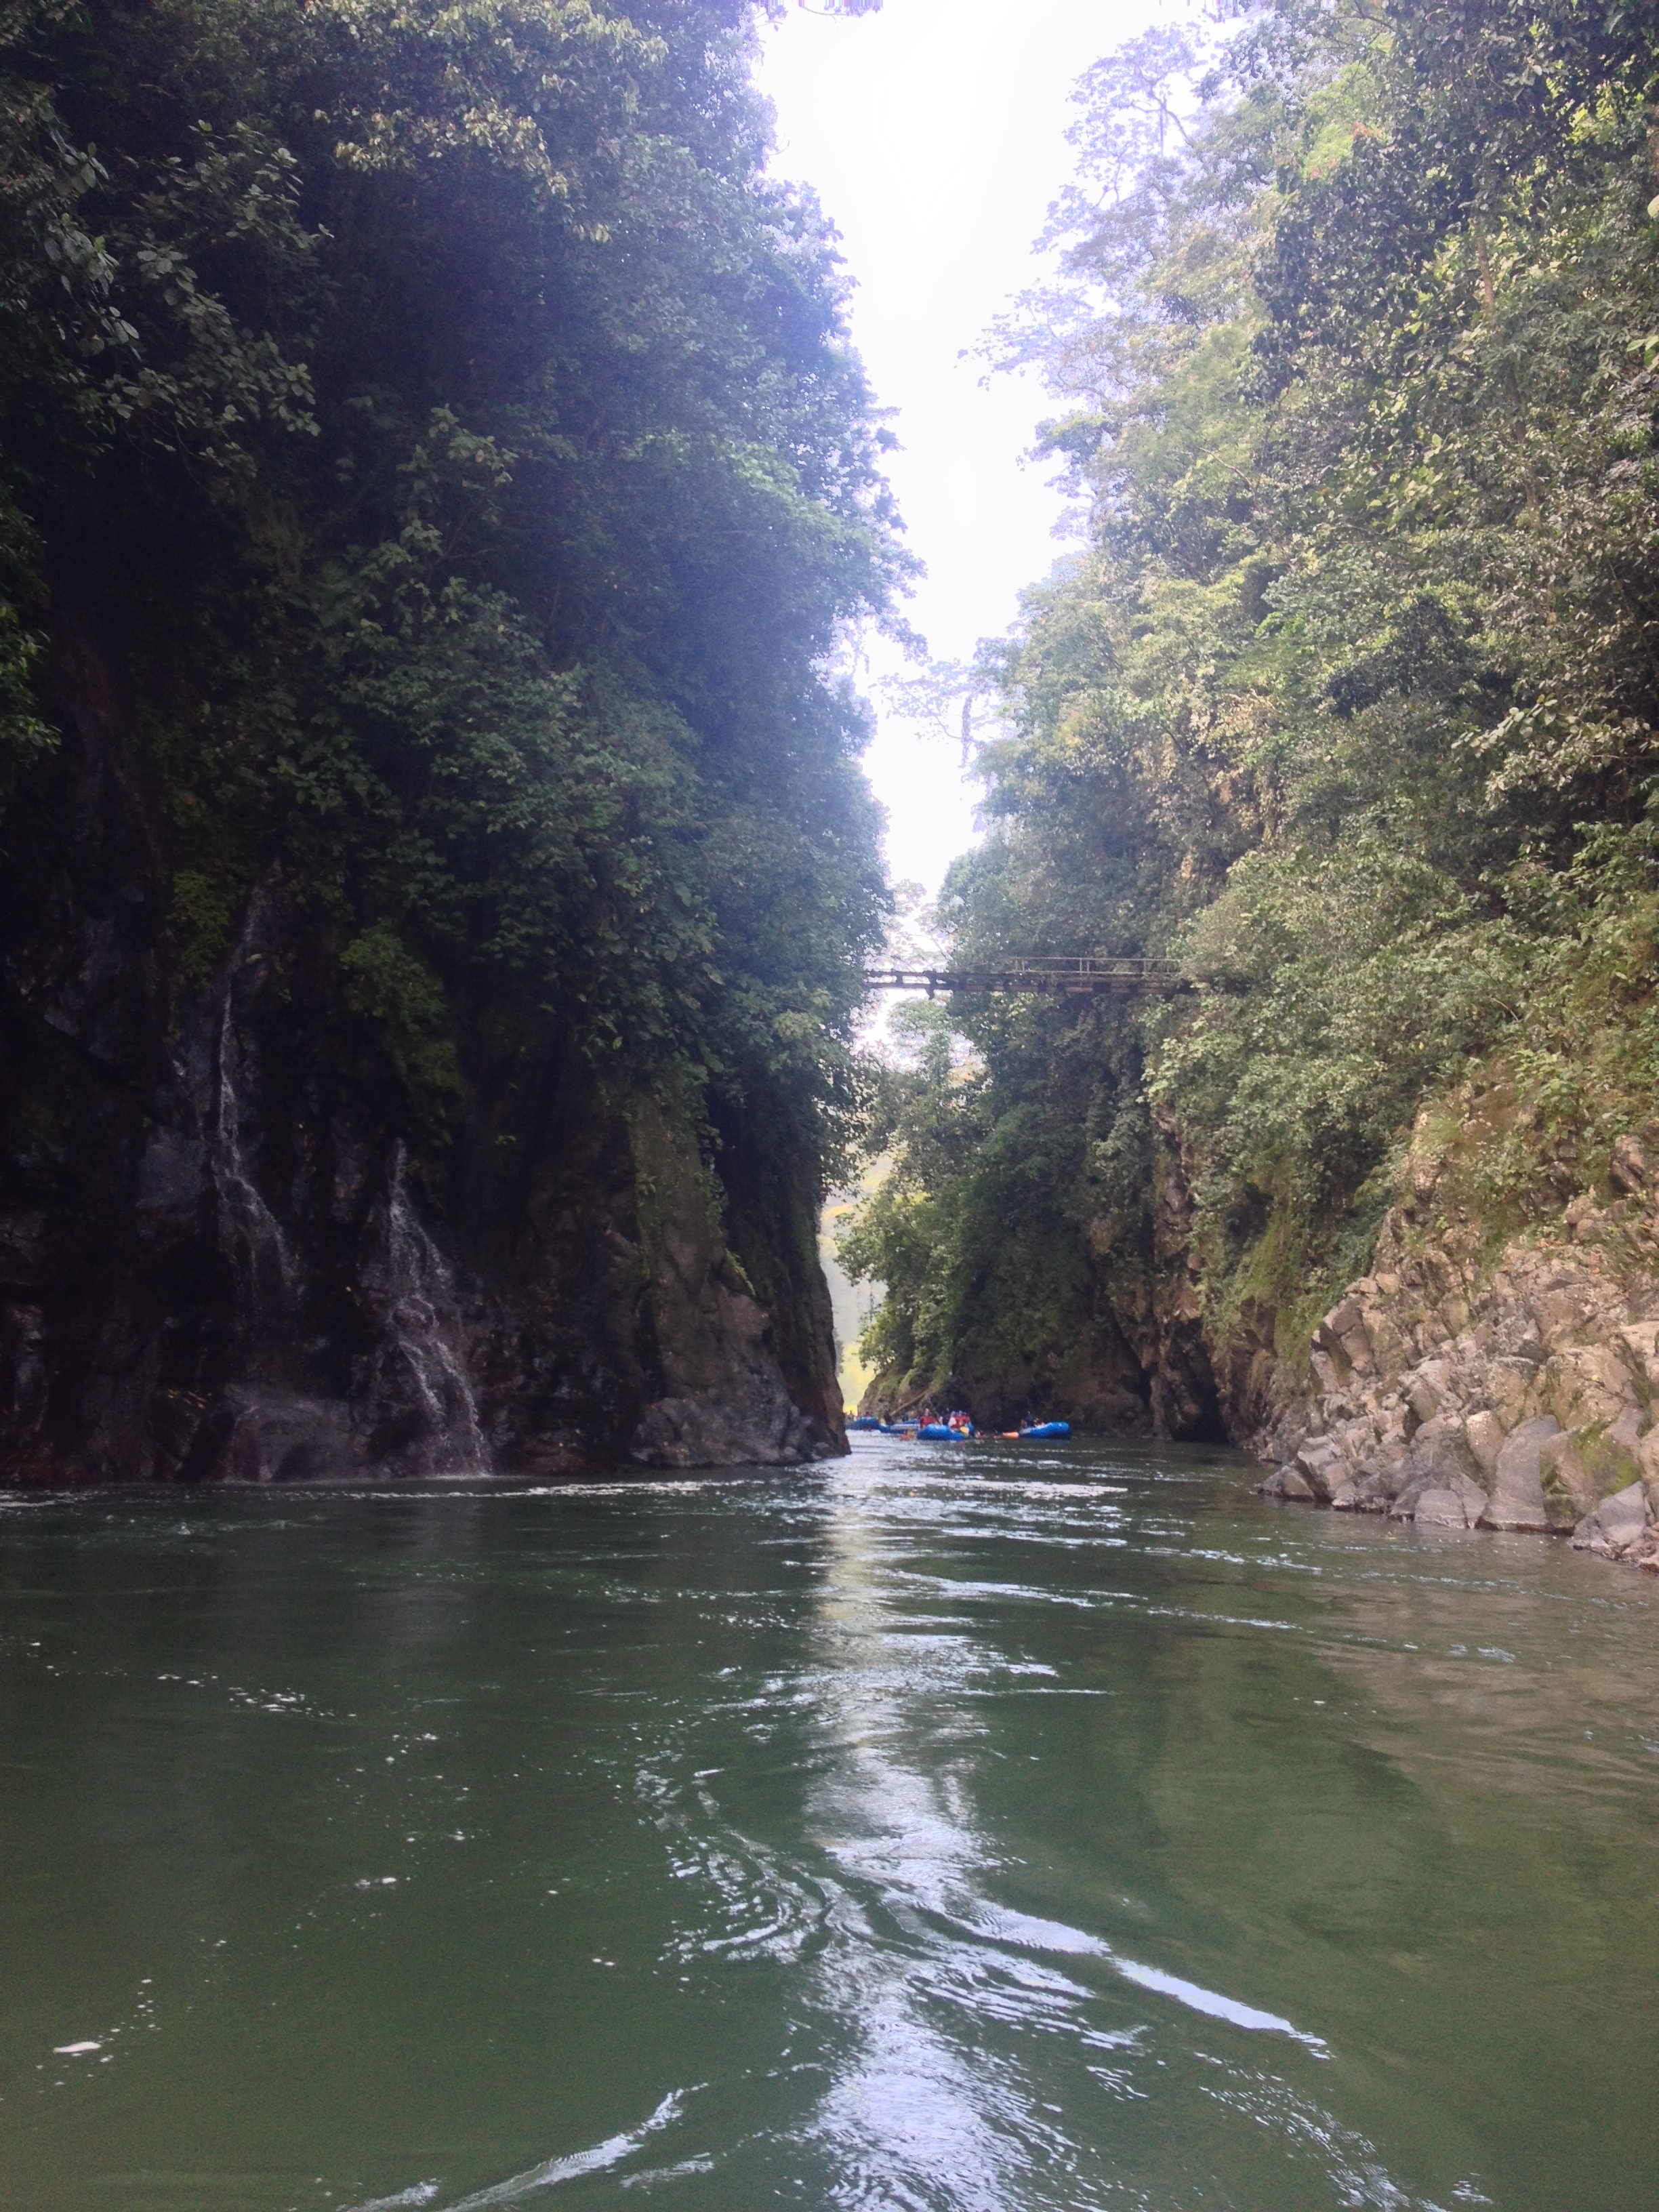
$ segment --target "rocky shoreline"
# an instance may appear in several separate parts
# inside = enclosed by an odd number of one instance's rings
[[[1276,1464],[1260,1487],[1263,1495],[1441,1526],[1565,1534],[1576,1548],[1659,1573],[1659,1225],[1655,1176],[1638,1143],[1627,1136],[1613,1149],[1607,1202],[1586,1193],[1567,1206],[1559,1225],[1516,1234],[1492,1258],[1465,1208],[1445,1227],[1431,1221],[1435,1164],[1418,1160],[1416,1189],[1385,1221],[1371,1273],[1355,1280],[1317,1326],[1308,1353],[1308,1381],[1260,1447]]]

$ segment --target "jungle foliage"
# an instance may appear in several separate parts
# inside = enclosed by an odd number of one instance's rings
[[[253,886],[279,878],[332,963],[344,1016],[410,1134],[441,1150],[488,1062],[493,1081],[550,1028],[615,1089],[665,1085],[709,1115],[747,1110],[808,1159],[832,1141],[850,1098],[847,1035],[884,896],[860,752],[866,714],[836,669],[848,628],[883,615],[906,562],[878,467],[881,433],[846,335],[833,234],[811,200],[767,177],[767,117],[749,84],[755,9],[742,0],[0,0],[0,842],[27,841],[52,797],[65,666],[110,667],[133,727],[122,770],[142,797],[167,902],[157,956],[180,989],[205,982],[225,958]]]
[[[1086,543],[1029,596],[1018,634],[982,655],[1004,732],[982,755],[989,836],[948,884],[941,920],[960,953],[1171,953],[1203,990],[1143,1008],[959,1001],[950,1018],[968,1049],[936,1038],[890,1081],[881,1131],[894,1170],[854,1235],[853,1260],[890,1286],[872,1350],[927,1382],[1040,1359],[1089,1326],[1090,1280],[1123,1306],[1167,1265],[1194,1266],[1213,1340],[1249,1300],[1287,1318],[1364,1264],[1399,1151],[1424,1100],[1480,1062],[1513,1073],[1521,1111],[1484,1189],[1493,1218],[1525,1218],[1604,1172],[1611,1139],[1652,1115],[1659,1044],[1659,16],[1629,0],[1270,0],[1236,10],[1224,45],[1166,27],[1107,57],[1079,86],[1078,178],[1051,225],[1060,274],[999,332],[1003,359],[1039,365],[1061,406],[1042,435],[1076,494]],[[1158,1245],[1158,1193],[1177,1162],[1193,1209],[1175,1256]]]

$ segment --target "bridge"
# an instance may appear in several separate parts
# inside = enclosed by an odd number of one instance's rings
[[[894,965],[866,969],[864,981],[874,990],[923,990],[930,1000],[940,991],[979,994],[1046,994],[1089,997],[1138,994],[1172,994],[1196,988],[1172,960],[1146,957],[1040,957],[1009,959],[994,965],[954,968]]]

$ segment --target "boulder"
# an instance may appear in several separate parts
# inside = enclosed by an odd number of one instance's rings
[[[1481,1470],[1469,1444],[1463,1420],[1455,1414],[1443,1413],[1433,1417],[1417,1431],[1411,1447],[1409,1460],[1411,1475],[1426,1480],[1437,1486],[1454,1486],[1460,1478],[1474,1479]]]
[[[1342,1300],[1322,1318],[1316,1333],[1316,1342],[1322,1349],[1354,1373],[1364,1374],[1371,1370],[1375,1362],[1361,1307],[1352,1297]]]
[[[1411,1477],[1410,1456],[1403,1444],[1395,1439],[1383,1438],[1355,1455],[1361,1486],[1380,1497],[1385,1503],[1397,1496]]]
[[[1659,1322],[1648,1321],[1626,1325],[1617,1330],[1615,1340],[1640,1392],[1650,1404],[1659,1396]]]
[[[1544,1443],[1559,1432],[1559,1425],[1552,1415],[1544,1415],[1520,1424],[1505,1440],[1498,1457],[1491,1496],[1480,1518],[1480,1525],[1492,1528],[1544,1532],[1551,1527],[1540,1476],[1540,1458]]]
[[[1488,1503],[1486,1492],[1467,1477],[1459,1477],[1443,1487],[1425,1488],[1416,1499],[1413,1518],[1419,1526],[1463,1528],[1476,1526]]]
[[[1654,1516],[1644,1486],[1638,1481],[1603,1499],[1575,1526],[1572,1534],[1573,1547],[1592,1551],[1599,1555],[1620,1558],[1634,1550],[1646,1534]]]
[[[1321,1502],[1328,1503],[1341,1491],[1352,1486],[1354,1470],[1346,1455],[1335,1443],[1328,1438],[1312,1439],[1297,1452],[1294,1464],[1309,1486],[1311,1494]]]
[[[1581,1441],[1581,1452],[1598,1495],[1606,1496],[1641,1479],[1640,1443],[1650,1421],[1642,1409],[1629,1406],[1605,1431],[1595,1431]]]
[[[1336,1510],[1369,1510],[1377,1488],[1371,1472],[1376,1452],[1375,1434],[1370,1420],[1363,1418],[1346,1422],[1333,1432],[1331,1441],[1336,1445],[1340,1457],[1328,1464],[1325,1473],[1329,1504]]]
[[[1632,1402],[1635,1393],[1623,1359],[1608,1346],[1576,1345],[1553,1352],[1543,1372],[1546,1405],[1564,1429],[1577,1430],[1613,1424]]]
[[[1470,1415],[1464,1424],[1466,1442],[1477,1466],[1488,1478],[1495,1474],[1498,1459],[1505,1435],[1504,1425],[1493,1411],[1483,1409]]]
[[[1635,1195],[1642,1194],[1649,1185],[1650,1172],[1642,1146],[1633,1135],[1627,1133],[1617,1139],[1613,1147],[1609,1167],[1610,1178],[1627,1193]]]
[[[1651,1504],[1659,1510],[1659,1427],[1656,1427],[1642,1438],[1638,1448],[1638,1464],[1639,1478],[1643,1482]]]
[[[1466,1477],[1460,1477],[1454,1480],[1450,1486],[1463,1499],[1470,1527],[1476,1525],[1487,1504],[1489,1492],[1487,1487],[1477,1480]]]
[[[1462,1296],[1454,1293],[1443,1300],[1438,1310],[1441,1322],[1447,1334],[1454,1338],[1461,1337],[1468,1328],[1471,1317],[1470,1307]]]
[[[1275,1494],[1285,1498],[1310,1503],[1316,1502],[1315,1491],[1297,1466],[1293,1462],[1277,1470],[1278,1489]]]
[[[1406,1399],[1419,1423],[1427,1423],[1440,1411],[1449,1383],[1450,1364],[1442,1358],[1424,1361],[1413,1375],[1408,1378],[1405,1389]]]
[[[1392,1450],[1404,1451],[1408,1426],[1414,1425],[1401,1399],[1397,1393],[1379,1394],[1373,1417],[1373,1427],[1378,1443]]]
[[[1310,1366],[1317,1389],[1323,1395],[1335,1395],[1340,1392],[1346,1379],[1346,1374],[1340,1370],[1333,1356],[1322,1346],[1316,1345],[1310,1354]]]
[[[1394,1317],[1382,1306],[1368,1306],[1364,1312],[1364,1325],[1377,1368],[1384,1373],[1396,1373],[1410,1361],[1411,1349],[1404,1333]]]
[[[1413,1517],[1419,1527],[1442,1527],[1465,1529],[1469,1524],[1462,1498],[1451,1489],[1427,1488],[1419,1495]]]
[[[1534,1393],[1539,1387],[1539,1369],[1536,1364],[1519,1355],[1509,1355],[1492,1359],[1486,1371],[1485,1395],[1505,1431],[1511,1430],[1538,1411]]]
[[[1334,1424],[1329,1431],[1330,1440],[1356,1465],[1376,1449],[1377,1441],[1374,1423],[1368,1414],[1362,1413]]]
[[[1588,1243],[1596,1239],[1607,1218],[1589,1194],[1583,1194],[1565,1209],[1564,1218],[1575,1242]]]
[[[1411,1376],[1406,1385],[1405,1393],[1407,1402],[1418,1425],[1425,1424],[1437,1413],[1441,1404],[1440,1394],[1419,1373]]]
[[[1334,1509],[1385,1516],[1389,1511],[1396,1485],[1389,1474],[1361,1468],[1352,1488],[1339,1494],[1333,1501]]]
[[[1569,1346],[1583,1346],[1599,1335],[1609,1333],[1623,1300],[1615,1286],[1595,1280],[1578,1264],[1554,1267],[1544,1280],[1528,1286],[1528,1303],[1544,1347],[1552,1353]]]
[[[1637,1408],[1628,1407],[1610,1425],[1593,1425],[1547,1441],[1540,1452],[1540,1477],[1553,1527],[1559,1529],[1572,1527],[1606,1497],[1641,1480],[1640,1442],[1644,1417]]]
[[[1574,1432],[1564,1432],[1546,1439],[1540,1446],[1538,1465],[1539,1479],[1549,1527],[1556,1532],[1570,1530],[1598,1501],[1600,1493],[1583,1458],[1581,1437]]]

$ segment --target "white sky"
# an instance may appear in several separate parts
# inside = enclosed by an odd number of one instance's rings
[[[980,637],[1001,633],[1015,619],[1019,589],[1042,577],[1063,549],[1051,534],[1061,508],[1042,464],[1021,466],[1036,424],[1053,406],[1036,380],[998,374],[987,390],[975,349],[994,318],[1040,273],[1030,246],[1071,168],[1069,90],[1085,67],[1153,18],[1152,0],[887,0],[877,16],[840,20],[793,8],[768,34],[760,82],[778,111],[776,173],[811,184],[843,236],[842,254],[856,283],[852,329],[881,404],[899,410],[891,425],[905,449],[889,459],[911,547],[928,569],[907,611],[938,659],[969,660]],[[950,860],[972,841],[973,791],[957,775],[958,741],[885,713],[865,765],[890,814],[890,872],[936,890]],[[870,673],[905,672],[902,658],[876,641]]]

